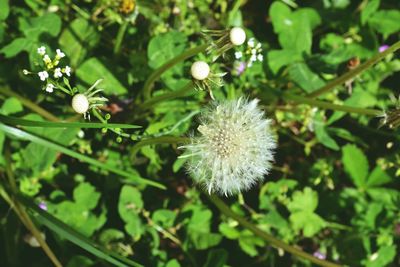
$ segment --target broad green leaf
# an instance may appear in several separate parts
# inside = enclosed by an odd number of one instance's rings
[[[366,186],[369,187],[375,187],[379,186],[384,185],[391,182],[392,181],[392,177],[389,176],[380,166],[376,166],[370,174],[367,180]]]
[[[281,68],[290,64],[291,63],[302,60],[302,58],[301,54],[291,50],[272,50],[267,53],[267,63],[273,74],[276,75]]]
[[[168,228],[172,227],[174,225],[174,221],[176,217],[176,213],[170,210],[164,209],[157,209],[152,215],[152,220],[157,224],[161,226],[161,227]]]
[[[369,167],[368,160],[364,154],[359,148],[354,145],[348,144],[342,148],[342,160],[344,167],[345,171],[349,174],[354,184],[359,188],[365,188]]]
[[[13,97],[6,99],[0,109],[0,120],[3,117],[7,117],[2,115],[1,114],[7,115],[17,113],[23,111],[23,108],[21,102],[17,99]]]
[[[3,47],[0,51],[0,53],[3,53],[7,59],[15,56],[21,52],[24,51],[30,51],[32,46],[32,42],[29,40],[25,38],[16,38],[9,44]]]
[[[157,35],[150,40],[147,51],[148,55],[149,62],[149,66],[154,69],[158,68],[169,60],[183,52],[186,46],[187,41],[187,37],[183,33],[176,31],[172,31],[164,34]]]
[[[4,20],[8,17],[10,9],[9,4],[9,0],[1,0],[0,3],[0,21]]]
[[[151,181],[143,178],[134,173],[127,172],[119,169],[106,163],[98,161],[92,158],[79,153],[69,149],[56,143],[52,142],[48,140],[19,129],[9,126],[0,123],[0,130],[17,138],[24,140],[28,140],[32,142],[63,153],[70,156],[99,168],[103,169],[127,178],[133,182],[141,183],[151,185],[163,189],[166,187],[156,182]]]
[[[98,43],[100,39],[100,37],[95,28],[86,20],[81,18],[77,18],[71,22],[68,26],[62,33],[60,37],[59,42],[63,51],[67,54],[73,67],[76,68],[85,58],[89,49],[93,49]]]
[[[58,35],[61,29],[62,22],[60,17],[54,13],[44,13],[46,14],[34,18],[28,19],[25,23],[21,23],[20,29],[22,30],[27,39],[31,40],[31,42],[37,42],[43,33],[45,33],[55,37]]]
[[[317,138],[320,143],[327,147],[337,151],[338,150],[340,149],[338,145],[335,140],[331,137],[327,131],[324,123],[320,120],[317,120],[317,118],[314,122],[314,130]]]
[[[400,31],[400,24],[398,23],[400,20],[400,11],[398,10],[381,10],[376,12],[375,12],[368,21],[371,26],[377,31],[383,34],[386,38],[390,35],[392,34]]]
[[[122,187],[119,199],[118,206],[118,210],[119,214],[125,223],[125,230],[131,235],[134,240],[139,240],[144,230],[140,217],[138,215],[143,207],[143,203],[140,191],[135,188],[131,186],[126,185]]]
[[[309,93],[325,85],[325,82],[316,74],[304,63],[300,62],[292,64],[289,68],[289,75],[292,80],[299,86],[308,93]]]
[[[82,183],[80,183],[74,190],[73,195],[74,199],[77,204],[82,206],[89,210],[94,209],[97,205],[101,195],[99,192],[96,192],[95,187],[90,184],[86,182]]]
[[[230,225],[226,223],[221,223],[219,226],[219,230],[226,238],[231,239],[238,239],[240,235],[240,233],[235,227]]]
[[[380,4],[380,0],[369,0],[366,5],[361,12],[361,24],[363,24],[364,25],[378,9]]]
[[[200,231],[193,231],[195,232],[190,232],[190,239],[197,250],[204,250],[217,245],[220,243],[222,239],[222,235],[215,233],[207,233]]]
[[[305,211],[314,212],[318,205],[318,193],[314,191],[311,188],[307,187],[302,191],[297,191],[293,194],[291,202],[287,205],[289,211],[294,212],[301,211]]]
[[[298,211],[300,212],[295,212],[291,214],[289,218],[292,226],[295,231],[297,232],[301,230],[303,231],[303,235],[307,237],[312,237],[322,229],[324,228],[326,224],[324,220],[319,216],[316,214],[312,212],[306,211]]]
[[[367,261],[365,266],[368,267],[381,267],[388,266],[394,259],[398,252],[396,251],[396,247],[397,246],[394,245],[390,246],[386,246],[380,247],[378,251],[376,252],[376,256],[372,257],[369,257],[368,261]]]
[[[103,79],[100,88],[104,89],[104,93],[111,95],[119,95],[123,94],[127,92],[127,90],[114,75],[111,71],[109,66],[104,65],[103,62],[96,58],[90,58],[84,62],[77,68],[76,73],[78,78],[86,83],[90,86],[100,79]]]
[[[177,260],[175,259],[173,259],[169,261],[168,262],[165,266],[166,267],[179,267],[181,266]]]
[[[258,255],[257,247],[263,247],[265,244],[263,240],[259,237],[254,235],[253,233],[248,230],[244,230],[239,238],[239,245],[242,250],[250,256],[253,257]]]
[[[293,23],[290,19],[291,13],[292,13],[289,7],[285,4],[279,1],[275,1],[271,6],[269,12],[274,29],[274,33],[279,33],[286,30],[288,26],[292,24]]]

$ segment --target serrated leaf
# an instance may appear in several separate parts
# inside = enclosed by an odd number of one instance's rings
[[[90,184],[85,182],[86,183],[80,183],[74,190],[73,195],[74,199],[77,204],[82,206],[89,210],[90,210],[96,207],[101,195],[99,192],[96,192],[95,187]]]
[[[312,212],[317,208],[318,204],[318,194],[310,188],[306,187],[303,191],[295,191],[293,194],[291,202],[287,205],[288,209],[292,212],[303,211],[307,211]]]
[[[342,148],[342,160],[344,167],[345,171],[349,174],[354,184],[359,188],[365,188],[369,167],[368,161],[364,153],[359,148],[354,145],[348,144]]]
[[[376,166],[370,174],[367,180],[367,182],[366,184],[368,188],[373,187],[381,186],[391,182],[392,181],[392,177],[389,176],[380,166]]]

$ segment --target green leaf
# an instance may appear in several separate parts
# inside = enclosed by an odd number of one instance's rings
[[[97,205],[101,195],[99,192],[96,192],[95,187],[90,184],[85,182],[86,183],[80,183],[79,186],[74,189],[73,196],[76,203],[89,210],[94,209]]]
[[[1,122],[1,118],[6,117],[6,116],[1,115],[2,114],[7,115],[17,113],[23,111],[23,108],[21,102],[17,99],[13,97],[6,99],[0,109],[0,120]]]
[[[375,12],[369,20],[369,24],[377,31],[383,34],[386,38],[390,35],[392,34],[400,31],[400,24],[398,23],[400,20],[400,11],[396,10],[381,10],[376,12]]]
[[[5,58],[10,58],[15,56],[21,52],[24,51],[30,51],[32,46],[32,42],[29,40],[25,38],[16,38],[9,44],[3,47],[0,51],[1,54],[2,52],[5,56]]]
[[[226,238],[231,239],[238,239],[240,235],[240,232],[233,226],[228,225],[230,224],[225,223],[221,223],[219,226],[219,230]]]
[[[104,89],[105,94],[116,95],[120,95],[126,93],[127,89],[119,81],[109,69],[109,68],[102,63],[99,59],[95,58],[90,58],[80,65],[76,71],[76,74],[78,78],[86,83],[91,85],[95,83],[99,79],[103,79],[101,84],[101,88]]]
[[[222,238],[223,237],[219,234],[215,233],[206,233],[198,231],[195,231],[190,233],[190,239],[193,243],[195,248],[198,250],[204,250],[217,245],[221,242]]]
[[[258,254],[257,247],[263,247],[265,244],[263,240],[259,237],[254,235],[253,233],[246,229],[242,232],[240,237],[239,238],[239,245],[242,250],[246,253],[252,257],[257,256]]]
[[[187,39],[186,35],[180,32],[176,31],[171,31],[162,35],[157,35],[150,40],[148,47],[147,54],[148,52],[149,66],[154,69],[159,67],[169,60],[178,55],[182,53],[186,47]]]
[[[294,51],[290,50],[272,50],[267,53],[267,63],[273,74],[276,75],[280,69],[284,66],[289,65],[290,63],[302,60],[302,56],[298,53]]]
[[[292,212],[301,211],[305,211],[314,212],[318,205],[318,194],[310,188],[306,187],[303,191],[295,191],[293,194],[291,202],[287,205],[288,209]]]
[[[316,74],[304,63],[300,62],[292,64],[289,68],[289,75],[292,80],[301,88],[308,93],[320,88],[325,85],[325,82]]]
[[[321,217],[316,214],[312,212],[305,211],[301,211],[299,212],[295,212],[291,214],[289,218],[292,225],[293,229],[297,232],[301,230],[303,231],[303,235],[307,237],[311,237],[318,233],[321,229],[325,227],[326,223],[325,222]]]
[[[8,17],[10,9],[9,6],[9,0],[3,0],[1,1],[0,2],[0,21],[3,20],[4,20]]]
[[[86,257],[78,255],[79,256],[73,256],[69,261],[66,267],[89,267],[93,265],[94,263],[92,260]]]
[[[354,145],[348,144],[342,148],[342,160],[344,167],[345,171],[349,174],[354,184],[359,188],[365,188],[369,167],[368,160],[364,154],[359,148]]]
[[[175,259],[173,259],[169,261],[168,262],[165,266],[166,267],[179,267],[181,266],[177,260]]]
[[[380,166],[376,166],[373,170],[369,176],[367,180],[366,186],[369,188],[384,185],[391,182],[392,181],[392,177],[389,176]]]
[[[106,163],[95,160],[90,157],[86,156],[55,143],[35,135],[29,133],[20,129],[5,125],[0,122],[0,130],[17,138],[24,140],[28,140],[32,142],[56,151],[58,151],[82,161],[90,164],[96,167],[112,172],[121,176],[129,178],[133,182],[141,184],[146,184],[154,186],[162,189],[166,188],[162,184],[145,179],[140,177],[136,174],[127,172],[119,169]]]
[[[320,143],[327,147],[337,151],[337,150],[341,149],[340,148],[334,139],[330,136],[326,130],[325,124],[318,118],[316,118],[313,125],[314,125],[314,130],[317,138]]]
[[[31,40],[31,42],[37,42],[43,33],[46,33],[54,37],[58,35],[61,29],[62,22],[59,16],[54,13],[46,13],[43,15],[30,19],[26,23],[21,23],[20,27],[27,39]]]
[[[361,24],[364,25],[378,9],[380,4],[380,0],[369,0],[364,8],[361,12]]]
[[[76,68],[85,58],[89,49],[93,49],[98,43],[100,39],[100,37],[95,28],[86,20],[81,18],[77,18],[71,22],[68,26],[62,33],[60,37],[59,42],[63,51],[67,54],[73,67]]]
[[[140,191],[139,191],[134,187],[127,185],[122,187],[119,199],[118,206],[118,210],[119,214],[125,223],[125,230],[132,236],[134,240],[139,240],[141,236],[144,231],[139,215],[138,215],[143,207],[143,203]]]
[[[152,220],[157,224],[165,228],[169,228],[173,226],[175,218],[176,218],[176,213],[170,210],[164,209],[157,209],[152,215]]]
[[[368,261],[366,263],[366,267],[381,267],[388,266],[394,259],[397,253],[396,250],[396,246],[394,245],[392,246],[386,246],[380,247],[378,251],[376,252],[377,256],[375,257],[369,257]]]

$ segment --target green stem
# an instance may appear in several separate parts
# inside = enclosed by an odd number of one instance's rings
[[[318,100],[307,97],[300,96],[287,93],[283,93],[283,98],[287,100],[293,101],[300,104],[305,104],[325,109],[340,111],[351,113],[355,113],[364,115],[375,116],[381,116],[385,113],[384,112],[379,110],[373,109],[358,108],[344,105],[339,105],[330,103],[323,101]]]
[[[284,242],[274,237],[258,228],[257,226],[247,221],[246,219],[232,211],[220,198],[214,195],[209,196],[210,199],[222,213],[231,218],[235,220],[244,227],[271,244],[271,245],[275,247],[280,248],[300,258],[306,259],[315,264],[320,266],[327,267],[339,267],[342,265],[337,264],[324,260],[319,259],[297,248],[287,244]]]
[[[139,105],[139,108],[143,110],[147,109],[157,104],[158,103],[163,101],[172,99],[186,95],[189,91],[193,89],[193,84],[194,83],[190,82],[180,89],[179,90],[167,93],[157,96],[151,98],[144,102],[143,104]]]
[[[47,111],[28,99],[12,91],[8,88],[4,87],[0,87],[0,93],[8,96],[17,98],[22,104],[23,105],[42,116],[43,117],[51,121],[59,121],[59,119]]]
[[[131,159],[135,159],[134,158],[139,149],[145,146],[156,144],[168,144],[185,143],[189,141],[190,139],[186,137],[166,136],[159,136],[161,137],[156,137],[142,140],[137,143],[132,147],[131,154]]]
[[[170,60],[157,69],[149,76],[144,85],[143,90],[143,95],[145,99],[149,99],[151,96],[152,91],[155,81],[166,71],[171,68],[175,65],[187,59],[188,58],[193,56],[206,50],[208,46],[208,44],[204,44],[187,50],[186,51]]]
[[[126,30],[129,23],[128,19],[127,21],[126,19],[120,26],[119,30],[118,31],[114,47],[114,51],[113,51],[115,55],[119,54],[121,46]]]
[[[353,78],[373,65],[378,62],[389,54],[394,52],[399,49],[400,49],[400,41],[398,41],[389,48],[383,52],[380,53],[376,55],[364,63],[360,65],[356,68],[344,74],[336,79],[335,79],[319,89],[309,94],[308,97],[315,98],[327,92]]]

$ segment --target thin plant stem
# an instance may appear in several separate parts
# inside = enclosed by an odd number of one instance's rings
[[[115,55],[119,54],[121,46],[126,30],[129,23],[128,19],[127,21],[126,19],[120,26],[118,31],[113,51]]]
[[[52,262],[56,267],[62,267],[62,265],[53,252],[42,237],[39,230],[36,227],[25,210],[25,208],[17,201],[13,198],[9,197],[2,197],[11,204],[10,205],[14,210],[21,221],[25,226],[32,234],[36,239],[45,253]],[[6,146],[5,153],[6,172],[8,177],[10,186],[13,193],[15,195],[17,194],[17,190],[15,178],[12,171],[11,164],[11,155],[8,146]],[[5,190],[1,193],[5,194]]]
[[[0,93],[4,95],[6,95],[10,97],[14,97],[18,99],[22,104],[23,105],[42,116],[42,117],[47,119],[50,121],[56,121],[54,122],[60,121],[59,119],[52,114],[47,111],[28,99],[12,91],[8,88],[4,87],[0,87]]]
[[[345,83],[345,82],[350,80],[362,72],[366,70],[381,60],[389,54],[394,52],[399,49],[400,49],[400,41],[398,41],[386,50],[376,55],[364,63],[360,65],[356,68],[344,74],[336,79],[335,79],[319,89],[309,94],[308,93],[308,97],[313,98],[315,98],[335,88],[335,87]]]
[[[143,104],[139,105],[139,108],[143,110],[148,109],[160,102],[164,102],[163,101],[172,99],[186,95],[192,88],[193,90],[193,84],[194,83],[190,82],[189,83],[185,85],[185,86],[178,90],[153,97],[144,102]]]
[[[157,69],[149,76],[144,85],[143,90],[143,95],[145,100],[149,99],[151,96],[152,90],[155,82],[163,73],[177,64],[199,53],[203,52],[207,49],[208,45],[209,44],[204,44],[187,50],[186,51],[170,60]]]
[[[306,104],[312,106],[318,107],[320,108],[346,112],[350,113],[354,113],[371,116],[380,116],[384,115],[384,112],[380,110],[372,109],[359,108],[350,106],[333,104],[327,102],[314,99],[313,98],[300,96],[287,93],[284,93],[283,96],[284,99],[295,102],[301,104]]]
[[[277,248],[281,248],[287,252],[300,258],[306,259],[315,264],[324,267],[341,267],[341,265],[324,260],[319,259],[297,248],[287,244],[284,242],[274,237],[260,229],[255,225],[246,220],[245,218],[232,211],[220,198],[214,195],[210,195],[209,198],[222,213],[231,218],[235,220],[244,227],[251,231],[256,235],[268,242],[273,246]]]

